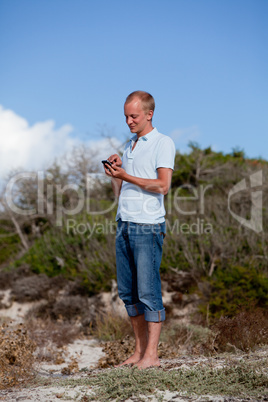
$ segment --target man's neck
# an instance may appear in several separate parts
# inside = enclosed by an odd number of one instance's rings
[[[150,127],[144,130],[140,133],[136,133],[138,139],[146,135],[151,132],[154,128],[152,125]]]

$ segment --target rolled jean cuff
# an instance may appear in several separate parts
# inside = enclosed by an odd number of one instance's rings
[[[154,322],[161,322],[165,320],[165,307],[164,309],[157,311],[149,311],[147,310],[144,312],[145,316],[145,321]]]
[[[144,305],[140,302],[133,305],[125,305],[127,312],[130,317],[133,317],[144,314]]]

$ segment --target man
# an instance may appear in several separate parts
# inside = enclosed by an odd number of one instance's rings
[[[125,102],[124,111],[127,124],[134,135],[126,146],[121,160],[117,154],[111,155],[108,159],[112,166],[104,165],[105,173],[112,178],[112,185],[115,195],[119,197],[118,209],[116,219],[118,223],[116,242],[117,279],[119,296],[124,302],[134,331],[136,344],[134,354],[119,365],[135,364],[140,369],[160,365],[157,351],[162,323],[165,319],[165,310],[162,302],[160,272],[163,240],[165,235],[165,219],[164,196],[169,190],[174,166],[175,148],[173,141],[169,137],[159,133],[152,125],[152,121],[155,105],[153,97],[149,93],[142,91],[135,91],[128,96]]]

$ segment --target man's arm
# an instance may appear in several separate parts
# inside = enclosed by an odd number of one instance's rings
[[[119,179],[133,184],[138,186],[144,190],[155,193],[160,193],[166,195],[168,192],[170,187],[173,170],[169,168],[157,168],[158,178],[156,179],[145,179],[129,175],[125,171],[125,170],[120,167],[116,166],[112,166],[111,171],[106,173],[114,179]]]
[[[118,198],[120,194],[122,184],[122,180],[117,178],[112,177],[111,180],[112,189],[116,197]]]

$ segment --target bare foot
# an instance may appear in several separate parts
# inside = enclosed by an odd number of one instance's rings
[[[151,367],[159,367],[161,365],[158,357],[143,357],[140,361],[135,364],[135,367],[138,367],[138,369],[145,369]]]
[[[141,360],[142,355],[138,353],[135,352],[135,353],[126,360],[123,362],[119,364],[114,366],[115,367],[120,367],[125,365],[136,364]]]

